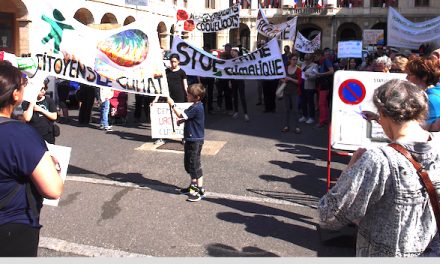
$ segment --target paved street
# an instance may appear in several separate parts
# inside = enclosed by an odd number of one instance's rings
[[[350,237],[335,240],[328,244],[321,243],[318,238],[316,205],[319,199],[326,191],[327,129],[303,124],[303,134],[281,133],[283,114],[281,101],[277,101],[277,113],[263,113],[264,106],[256,106],[256,89],[249,85],[246,89],[250,120],[247,124],[241,115],[238,120],[224,114],[206,115],[206,141],[225,142],[215,155],[202,155],[207,197],[198,203],[185,202],[186,196],[176,194],[175,187],[187,187],[189,179],[183,168],[183,153],[152,150],[153,144],[148,123],[132,124],[132,116],[134,96],[129,96],[130,107],[127,126],[113,126],[114,132],[105,132],[98,129],[98,112],[94,109],[92,123],[88,126],[80,126],[77,122],[77,110],[70,110],[74,121],[61,125],[61,135],[57,140],[57,144],[72,147],[72,154],[65,189],[58,207],[44,206],[41,217],[42,226],[39,256],[129,256],[206,257],[210,256],[257,257],[264,256],[279,257],[353,256],[354,250],[349,242]],[[337,175],[348,160],[343,157],[335,157],[332,163],[332,175]]]

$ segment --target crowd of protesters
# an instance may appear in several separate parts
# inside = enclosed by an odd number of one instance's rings
[[[424,45],[418,52],[401,51],[383,46],[376,46],[373,51],[366,53],[364,58],[338,59],[336,51],[327,48],[306,54],[297,51],[286,44],[283,48],[282,58],[288,74],[285,79],[244,81],[193,76],[188,76],[180,69],[181,73],[179,78],[183,81],[177,81],[170,77],[170,83],[182,83],[183,87],[190,82],[190,77],[206,86],[206,95],[203,101],[208,115],[225,114],[237,119],[242,111],[244,121],[250,121],[249,104],[245,92],[255,88],[258,93],[257,106],[261,105],[263,113],[284,113],[284,117],[279,129],[283,132],[288,132],[292,121],[294,133],[301,133],[301,126],[308,125],[313,125],[319,128],[325,127],[330,123],[334,73],[341,70],[401,73],[406,73],[410,81],[425,87],[436,86],[438,79],[433,71],[438,53],[433,45]],[[112,131],[112,123],[126,124],[129,115],[133,115],[133,123],[150,122],[149,109],[152,102],[156,102],[153,97],[136,95],[134,113],[129,113],[127,102],[129,94],[121,92],[113,91],[113,96],[106,95],[104,100],[100,100],[100,89],[64,80],[57,80],[56,85],[58,97],[58,121],[70,121],[68,109],[78,107],[79,112],[78,120],[80,124],[87,125],[92,122],[91,115],[93,106],[106,105],[104,114],[97,123],[101,124],[100,128],[106,131]],[[226,43],[224,51],[219,55],[224,60],[243,55],[241,48],[232,48],[232,44]],[[282,83],[288,84],[284,93],[278,102],[276,95],[277,88]],[[69,101],[69,91],[76,91],[73,99],[79,103],[72,105],[72,97]],[[185,98],[185,89],[179,88],[179,98]],[[431,120],[430,129],[436,129],[438,125]],[[257,47],[264,45],[266,41],[262,40],[257,43]],[[428,95],[437,89],[427,89]],[[206,46],[204,51],[209,51],[210,47]],[[424,80],[424,76],[429,76],[428,80]],[[186,101],[174,98],[178,101]]]

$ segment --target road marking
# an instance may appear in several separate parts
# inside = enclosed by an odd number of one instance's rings
[[[240,201],[257,202],[274,204],[283,205],[289,205],[301,207],[310,207],[304,205],[288,201],[272,198],[264,198],[248,196],[244,196],[229,194],[218,193],[212,192],[207,192],[206,195],[207,198],[211,197],[214,198],[222,198],[232,200]],[[116,181],[99,179],[77,176],[67,176],[65,180],[72,181],[90,183],[106,185],[122,187],[128,187],[141,189],[145,189],[154,190],[151,188],[146,185],[141,185],[129,182],[120,182]],[[160,189],[164,191],[169,191],[169,187],[154,186],[154,189]]]
[[[123,251],[75,243],[55,238],[45,237],[40,237],[39,248],[45,248],[51,250],[83,256],[90,257],[151,257],[153,256],[139,254]],[[261,203],[266,203],[282,205],[289,205],[303,207],[307,206],[292,202],[271,198],[264,198],[226,194],[211,192],[207,192],[206,197],[229,199],[230,200],[254,202]],[[110,186],[127,187],[132,188],[154,190],[146,185],[141,185],[133,183],[91,178],[70,175],[66,177],[66,181],[71,181],[106,185]],[[169,188],[159,186],[155,186],[154,189],[162,189],[169,192]]]
[[[138,254],[124,251],[108,249],[100,247],[93,246],[75,243],[70,242],[54,238],[46,237],[40,237],[39,243],[39,247],[48,249],[53,250],[59,252],[71,253],[77,255],[89,257],[153,257],[148,255]]]

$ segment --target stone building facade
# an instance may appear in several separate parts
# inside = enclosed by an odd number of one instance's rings
[[[360,40],[364,29],[384,29],[386,36],[387,14],[390,5],[408,19],[415,22],[423,21],[436,17],[440,14],[440,1],[430,0],[306,0],[304,5],[295,6],[295,0],[242,0],[241,21],[240,28],[212,33],[203,33],[196,31],[182,34],[184,38],[199,46],[206,44],[214,48],[222,48],[225,43],[229,42],[235,45],[241,44],[249,50],[255,49],[257,41],[265,38],[256,31],[256,20],[259,3],[263,8],[264,12],[270,21],[275,24],[284,22],[298,15],[297,29],[306,37],[311,39],[321,32],[321,47],[335,48],[340,40]],[[210,12],[227,8],[237,2],[236,0],[149,0],[148,6],[141,6],[125,5],[125,0],[53,0],[55,4],[67,5],[67,15],[75,18],[82,23],[95,28],[106,29],[126,25],[140,19],[147,22],[149,26],[156,27],[162,49],[169,49],[174,35],[182,33],[175,30],[176,20],[175,15],[178,9],[185,9],[191,12]],[[2,0],[0,7],[0,49],[19,55],[28,54],[32,44],[29,40],[29,32],[32,28],[32,21],[29,15],[40,2],[33,0]],[[292,45],[290,41],[282,40],[279,45]]]

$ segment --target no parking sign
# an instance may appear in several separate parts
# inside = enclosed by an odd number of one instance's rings
[[[361,114],[362,111],[369,111],[376,112],[377,110],[372,101],[374,90],[384,83],[392,79],[405,79],[407,74],[397,73],[365,72],[363,71],[341,71],[336,72],[334,78],[332,104],[331,131],[331,145],[333,149],[348,151],[354,151],[360,147],[364,147],[373,144],[384,144],[383,138],[381,138],[381,133],[382,129],[379,124],[373,122],[371,123],[364,120]]]
[[[364,99],[366,95],[366,90],[364,84],[360,81],[356,79],[349,79],[345,81],[339,86],[339,97],[341,101],[347,104],[355,105],[361,103]]]

